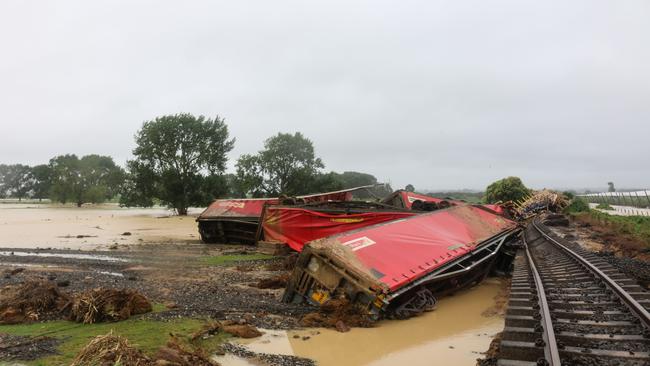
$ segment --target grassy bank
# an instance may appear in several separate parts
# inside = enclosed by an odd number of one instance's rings
[[[614,235],[629,238],[641,245],[637,247],[650,249],[650,217],[640,216],[627,216],[613,215],[594,209],[590,209],[585,201],[579,198],[575,198],[565,211],[568,214],[576,221],[588,224],[592,226],[601,228]]]
[[[82,324],[66,321],[51,321],[39,323],[0,326],[0,333],[6,333],[15,335],[35,337],[44,336],[60,339],[62,343],[58,348],[60,354],[47,357],[33,361],[23,362],[28,365],[69,365],[75,356],[93,337],[106,334],[112,331],[117,335],[126,337],[129,342],[149,355],[152,355],[169,340],[171,332],[183,341],[189,342],[189,335],[199,330],[207,322],[199,319],[181,318],[168,321],[133,319],[114,323]],[[214,350],[227,336],[223,332],[213,337],[205,340],[198,340],[194,345],[199,346],[208,351]]]
[[[576,218],[581,221],[585,221],[593,223],[595,222],[601,225],[606,226],[620,234],[630,235],[643,241],[648,248],[650,248],[650,217],[638,216],[624,216],[612,215],[594,210],[590,210],[587,212],[583,212],[575,214]]]

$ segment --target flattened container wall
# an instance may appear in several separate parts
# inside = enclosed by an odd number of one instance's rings
[[[344,210],[333,210],[327,211],[306,207],[276,206],[267,206],[264,212],[262,224],[264,240],[282,242],[287,244],[296,251],[302,251],[304,244],[314,240],[380,223],[412,216],[417,213],[410,211],[388,211],[368,210],[368,212],[357,212],[351,213]]]
[[[450,273],[466,267],[472,268],[472,259],[463,266],[460,262],[477,254],[477,261],[492,257],[501,244],[517,227],[516,223],[479,207],[465,205],[384,223],[310,242],[301,255],[301,265],[295,269],[285,295],[285,301],[298,301],[302,298],[318,304],[328,298],[355,293],[347,287],[361,283],[356,292],[368,294],[374,292],[374,298],[366,303],[382,304],[383,309],[392,300],[403,294],[415,284],[423,284],[429,275],[442,275],[439,270],[444,269]],[[332,288],[334,281],[320,280],[320,272],[312,270],[321,266],[329,266],[345,280],[345,285]],[[310,289],[296,288],[294,284],[300,281],[314,283]],[[300,280],[306,273],[312,277],[313,281]],[[489,244],[488,250],[482,249]]]

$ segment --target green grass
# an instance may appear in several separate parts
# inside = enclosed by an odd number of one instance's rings
[[[231,264],[235,262],[243,261],[262,260],[266,260],[275,258],[274,256],[266,254],[258,253],[252,254],[244,254],[228,255],[214,256],[202,257],[202,262],[208,265],[213,265],[217,266],[222,265],[227,265]]]
[[[578,197],[573,198],[571,202],[568,207],[566,207],[564,211],[567,213],[571,214],[575,214],[584,212],[588,212],[590,211],[588,203],[584,200]]]
[[[130,319],[123,322],[91,324],[81,324],[68,321],[52,321],[40,323],[13,325],[0,325],[0,333],[6,333],[23,336],[47,336],[60,339],[64,342],[58,347],[60,354],[24,363],[32,366],[51,365],[69,365],[75,356],[93,337],[106,334],[112,331],[116,334],[127,338],[131,344],[142,350],[149,355],[153,355],[162,346],[166,344],[170,337],[170,333],[178,335],[181,340],[189,341],[188,336],[202,327],[207,321],[188,318],[182,318],[169,321],[164,321],[140,319]],[[215,350],[218,345],[226,339],[228,335],[221,333],[214,337],[204,340],[197,341],[196,345],[208,351]]]
[[[614,208],[608,204],[606,203],[600,203],[595,207],[596,209],[609,210],[614,210]]]
[[[626,234],[630,234],[644,241],[650,247],[650,217],[638,216],[627,216],[609,215],[609,214],[592,210],[589,214],[595,219],[609,224],[613,226],[620,232]]]
[[[152,311],[153,313],[157,313],[168,310],[167,309],[167,308],[164,304],[160,303],[153,303],[152,306]]]

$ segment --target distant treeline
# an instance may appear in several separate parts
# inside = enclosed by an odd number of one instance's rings
[[[202,207],[218,197],[257,197],[286,195],[290,196],[344,189],[378,183],[372,174],[350,171],[341,173],[324,171],[325,164],[316,156],[312,142],[300,133],[280,133],[267,139],[258,154],[243,154],[236,162],[234,174],[225,174],[227,155],[234,147],[235,139],[230,137],[225,121],[218,116],[213,119],[189,114],[178,114],[159,117],[145,123],[135,137],[137,146],[133,151],[134,159],[126,162],[126,170],[117,165],[111,156],[89,155],[81,157],[69,154],[54,157],[46,164],[31,166],[20,164],[0,164],[0,198],[33,199],[49,199],[56,202],[66,203],[70,202],[80,206],[85,203],[99,203],[119,197],[120,205],[149,207],[157,203],[166,204],[183,216],[191,206]]]
[[[471,203],[483,203],[484,199],[485,192],[456,191],[439,191],[435,192],[427,192],[426,194],[430,195],[435,197],[446,198],[465,201]]]

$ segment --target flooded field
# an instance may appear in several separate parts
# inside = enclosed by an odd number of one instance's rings
[[[502,330],[504,325],[503,317],[496,315],[488,316],[495,304],[495,299],[502,285],[501,280],[491,279],[478,286],[441,300],[437,309],[422,316],[403,321],[384,321],[374,328],[355,328],[346,334],[326,329],[311,329],[291,331],[269,331],[260,339],[245,343],[247,348],[255,352],[285,354],[315,359],[321,366],[363,366],[387,366],[391,365],[426,366],[435,364],[458,365],[475,365],[476,361],[488,348],[493,336]],[[230,356],[218,360],[225,366],[250,365],[247,361]]]
[[[164,208],[136,209],[121,208],[114,204],[107,204],[81,208],[43,204],[0,204],[0,248],[39,248],[49,247],[59,249],[67,248],[76,249],[105,249],[113,245],[127,245],[143,243],[200,243],[194,216],[182,217],[174,216],[171,211]],[[190,213],[198,214],[201,210],[194,210]]]

